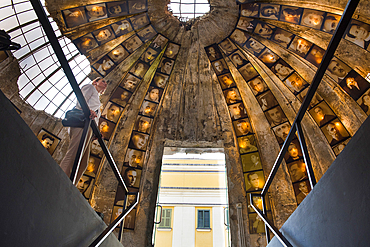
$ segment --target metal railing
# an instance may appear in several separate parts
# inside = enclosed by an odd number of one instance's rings
[[[59,43],[57,38],[51,25],[40,1],[41,0],[30,0],[31,3],[35,12],[38,17],[39,21],[42,26],[57,57],[72,88],[83,111],[85,116],[88,121],[86,121],[81,139],[70,177],[73,184],[75,184],[75,182],[79,167],[83,154],[84,147],[85,147],[89,130],[90,126],[94,134],[97,138],[102,150],[118,181],[120,186],[125,189],[127,196],[128,192],[127,187],[113,159],[113,158],[103,140],[96,123],[90,119],[90,111],[86,101],[82,93]],[[132,210],[138,204],[139,193],[137,193],[136,200],[134,204],[123,211],[122,214],[113,221],[90,245],[90,247],[99,246],[119,224],[123,225],[123,220]]]
[[[266,210],[266,202],[265,197],[285,155],[288,150],[289,145],[293,139],[296,131],[298,135],[300,146],[302,150],[303,156],[306,166],[307,173],[312,190],[316,183],[316,181],[305,140],[301,124],[301,122],[315,93],[336,50],[342,38],[360,0],[349,0],[341,18],[339,22],[336,30],[323,57],[322,61],[313,79],[306,96],[302,103],[302,104],[294,121],[287,137],[280,151],[272,169],[261,193],[261,194],[250,193],[250,204],[265,224],[266,239],[268,243],[270,240],[269,228],[271,230],[284,247],[293,247],[289,242],[267,217]],[[253,197],[257,196],[262,198],[263,211],[262,212],[253,205]]]

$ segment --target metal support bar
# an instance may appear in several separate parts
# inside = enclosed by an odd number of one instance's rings
[[[122,221],[122,225],[123,224],[123,220],[132,210],[138,203],[139,197],[139,193],[137,193],[136,200],[136,202],[128,208],[123,211],[105,230],[88,246],[91,247],[95,247],[100,246],[100,245],[109,235]]]
[[[163,209],[162,205],[157,204],[158,207],[159,205],[160,209],[160,217],[158,222],[154,221],[154,224],[160,224],[162,220],[162,213]]]
[[[267,218],[267,212],[266,203],[265,196],[263,196],[261,195],[262,202],[263,208],[263,213]],[[266,240],[268,244],[270,241],[270,234],[267,224],[265,224],[265,230]]]
[[[258,215],[270,229],[278,239],[284,247],[293,247],[290,243],[282,234],[272,223],[258,208],[253,205],[253,196],[261,196],[259,195],[250,193],[250,204],[254,210],[255,210]]]
[[[296,124],[297,132],[299,139],[300,146],[303,153],[303,157],[306,165],[306,169],[310,183],[311,187],[312,190],[315,185],[316,185],[316,180],[309,155],[302,128],[300,123],[298,121]]]

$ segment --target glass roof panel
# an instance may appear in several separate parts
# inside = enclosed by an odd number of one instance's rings
[[[172,11],[173,15],[178,17],[181,21],[186,21],[209,12],[210,8],[210,4],[209,4],[208,0],[171,0],[168,6],[168,8]]]

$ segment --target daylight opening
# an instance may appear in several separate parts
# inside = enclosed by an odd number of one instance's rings
[[[210,8],[209,0],[171,0],[168,6],[169,10],[172,11],[173,15],[179,18],[179,20],[185,22],[189,20],[203,15],[208,12],[209,12]]]

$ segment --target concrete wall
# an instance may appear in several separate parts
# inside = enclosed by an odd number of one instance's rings
[[[369,145],[370,131],[370,119],[368,118],[354,136],[346,147],[333,163],[315,187],[286,222],[281,229],[284,236],[286,236],[293,246],[307,247],[318,246],[368,246],[370,241],[370,237],[369,233],[370,227],[369,221],[370,217],[370,188],[368,179],[370,176]],[[275,237],[268,246],[271,247],[282,246]]]
[[[100,234],[106,227],[104,223],[94,211],[81,194],[72,184],[69,179],[38,140],[27,125],[18,114],[4,94],[0,90],[0,117],[2,125],[0,143],[1,170],[0,177],[0,217],[2,221],[0,228],[0,246],[88,246],[96,236]],[[114,236],[110,236],[102,245],[106,246],[122,246]]]

